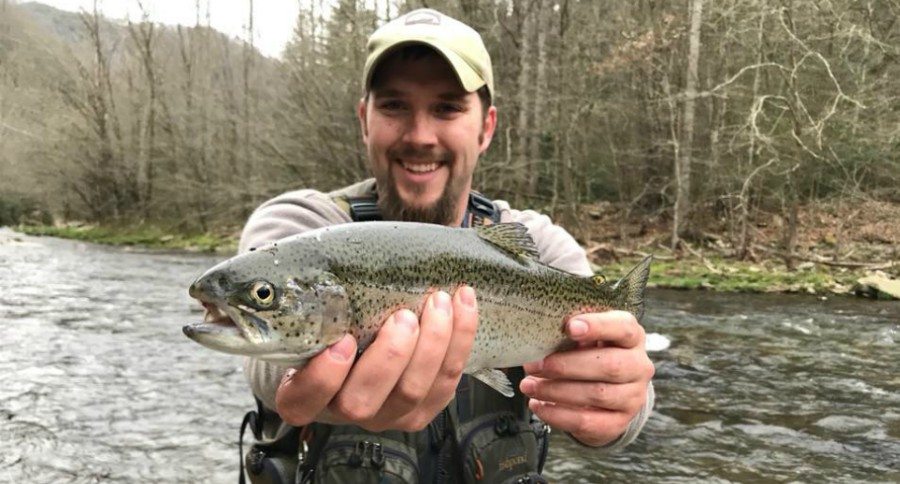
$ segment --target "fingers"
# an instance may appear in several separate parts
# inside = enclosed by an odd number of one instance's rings
[[[284,421],[295,426],[305,425],[313,421],[340,389],[352,366],[357,347],[355,339],[349,335],[345,335],[342,339],[312,359],[300,370],[287,370],[276,392],[276,410]]]
[[[416,315],[407,309],[402,309],[391,315],[380,329],[376,338],[360,357],[358,363],[353,367],[342,388],[329,406],[335,414],[354,422],[364,421],[372,418],[380,409],[408,365],[418,340],[419,326]]]
[[[578,408],[531,399],[528,406],[540,419],[554,428],[565,429],[578,440],[587,445],[600,446],[611,442],[620,436],[626,429],[630,421],[629,416],[625,413],[600,409]]]
[[[534,377],[527,377],[520,383],[520,390],[526,395],[531,398],[547,402],[553,402],[574,407],[587,407],[629,413],[636,413],[642,406],[646,397],[646,387],[643,383],[625,384],[613,384],[602,382],[585,382],[566,380],[550,380]]]
[[[319,361],[325,354],[314,357],[303,371],[286,378],[278,394],[284,393],[279,404],[291,418],[288,423],[302,425],[318,418],[325,418],[334,423],[352,423],[373,431],[392,429],[410,431],[421,430],[452,400],[473,345],[478,323],[477,303],[472,288],[464,286],[456,291],[452,299],[445,292],[437,292],[430,297],[419,320],[408,310],[396,311],[384,324],[373,342],[360,357],[356,366],[335,370]],[[307,386],[308,371],[320,379]],[[335,371],[337,383],[327,379],[328,371]],[[301,380],[303,385],[292,383]]]
[[[627,383],[639,381],[648,381],[653,375],[653,365],[643,350],[613,347],[599,348],[593,347],[551,354],[540,362],[530,363],[525,366],[526,373],[544,378],[569,380],[592,381],[601,381],[611,383]]]
[[[566,324],[566,334],[579,345],[577,349],[552,354],[541,360],[524,365],[525,370],[530,376],[522,381],[519,388],[530,397],[529,406],[536,415],[550,425],[565,430],[582,443],[595,446],[607,444],[622,435],[631,420],[640,410],[646,401],[648,384],[654,373],[654,367],[644,349],[645,333],[632,314],[624,311],[609,311],[601,313],[587,313],[574,316]]]
[[[441,409],[453,396],[471,352],[478,324],[478,313],[475,292],[471,287],[463,286],[458,289],[454,295],[453,302],[453,330],[446,354],[443,359],[439,372],[432,387],[432,392],[447,398],[440,407]]]
[[[644,330],[631,313],[625,311],[613,310],[600,313],[585,313],[573,317],[567,322],[566,331],[570,338],[578,342],[600,342],[624,348],[643,347],[645,336]]]
[[[408,413],[421,404],[428,395],[438,373],[450,342],[453,325],[453,314],[451,298],[446,292],[436,291],[427,301],[420,319],[420,331],[417,343],[410,361],[376,418],[385,422],[390,422]]]
[[[406,431],[417,431],[425,428],[444,407],[452,400],[472,347],[477,327],[478,316],[474,290],[465,286],[458,289],[453,296],[451,314],[453,320],[447,323],[451,328],[444,354],[432,353],[429,357],[438,363],[436,372],[431,376],[430,387],[426,395],[412,410],[397,418],[389,418],[382,420],[380,415],[363,426],[371,430],[380,430],[391,428]],[[402,389],[407,382],[401,381],[408,376],[405,373],[397,387]],[[439,314],[430,315],[423,311],[423,331],[425,317],[439,316]],[[422,383],[426,381],[424,375],[420,375]]]

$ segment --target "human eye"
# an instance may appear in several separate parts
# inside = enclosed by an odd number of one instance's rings
[[[381,110],[387,112],[399,112],[405,109],[405,104],[399,100],[395,99],[386,99],[378,102],[377,107]]]
[[[441,116],[452,116],[456,114],[464,112],[466,109],[464,105],[460,103],[450,102],[443,103],[439,103],[435,108],[436,113]]]

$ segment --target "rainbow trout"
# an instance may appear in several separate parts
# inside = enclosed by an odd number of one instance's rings
[[[390,222],[368,222],[331,226],[290,237],[224,261],[210,269],[191,285],[189,293],[213,311],[228,316],[183,327],[184,334],[202,345],[223,352],[245,355],[285,365],[299,366],[350,332],[363,351],[373,340],[382,323],[394,311],[404,306],[420,314],[425,294],[438,289],[452,293],[462,283],[474,288],[478,297],[479,325],[465,372],[510,397],[514,391],[500,368],[514,367],[575,346],[563,331],[567,317],[580,312],[624,309],[640,317],[643,311],[643,292],[649,275],[649,256],[616,283],[605,283],[602,278],[577,276],[539,263],[537,249],[523,224],[511,223],[472,228],[454,228],[429,224]]]

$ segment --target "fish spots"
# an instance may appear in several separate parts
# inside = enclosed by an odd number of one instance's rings
[[[526,262],[499,251],[468,230],[433,226],[413,228],[403,223],[385,224],[346,224],[284,240],[276,246],[263,246],[250,258],[256,262],[252,270],[273,274],[281,281],[287,280],[278,323],[271,322],[279,334],[288,334],[295,344],[328,341],[316,339],[324,326],[353,334],[362,349],[370,343],[386,318],[399,308],[409,308],[419,314],[429,291],[435,288],[455,293],[462,283],[477,290],[480,319],[473,352],[482,363],[509,364],[521,355],[534,356],[544,349],[554,349],[564,338],[564,321],[571,312],[608,305],[620,307],[615,293],[597,286],[592,279],[572,276],[531,261]],[[334,274],[333,287],[329,285],[316,278],[323,274]]]

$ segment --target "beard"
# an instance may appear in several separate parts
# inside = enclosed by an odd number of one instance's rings
[[[387,152],[389,161],[398,158],[420,158],[428,158],[436,160],[443,165],[447,165],[452,172],[438,200],[427,206],[410,206],[401,198],[391,166],[381,175],[376,174],[376,182],[378,194],[378,207],[384,219],[407,222],[429,223],[443,225],[455,225],[460,211],[459,204],[468,182],[465,177],[453,176],[452,165],[452,155],[448,154],[435,156],[430,153],[423,153],[413,148]]]

